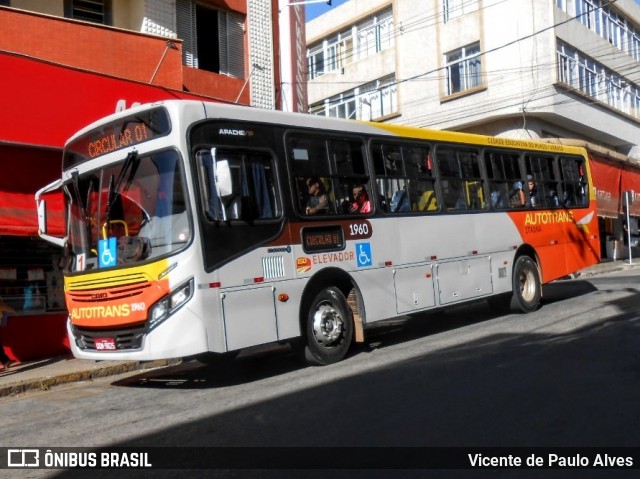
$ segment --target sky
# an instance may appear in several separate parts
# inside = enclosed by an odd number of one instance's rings
[[[344,3],[349,0],[331,0],[331,6],[327,5],[326,1],[305,5],[306,13],[306,21],[312,20],[314,18],[324,13],[325,13],[331,9]],[[640,3],[640,0],[636,0],[636,3]],[[314,1],[316,0],[309,0]],[[293,1],[299,1],[295,0]]]
[[[326,0],[318,3],[309,4],[305,5],[306,15],[306,21],[312,20],[314,18],[324,13],[325,13],[331,9],[344,3],[349,0],[331,0],[331,6],[327,5]]]

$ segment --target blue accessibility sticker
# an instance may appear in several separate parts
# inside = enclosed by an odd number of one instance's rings
[[[116,258],[117,252],[116,237],[111,238],[99,240],[98,248],[99,256],[99,267],[108,267],[116,265]]]
[[[357,266],[361,267],[370,266],[372,265],[372,260],[371,247],[370,243],[356,243],[356,254]]]

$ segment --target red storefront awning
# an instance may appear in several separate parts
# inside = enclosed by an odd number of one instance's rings
[[[600,216],[616,218],[619,216],[620,208],[620,194],[621,170],[620,166],[602,157],[590,153],[592,178],[596,189],[596,200],[598,215]]]
[[[0,112],[0,142],[16,143],[61,148],[66,140],[79,129],[100,118],[137,103],[145,103],[176,98],[205,100],[205,98],[183,92],[60,66],[43,61],[0,51],[0,94],[2,98]]]
[[[3,198],[0,204],[0,235],[27,236],[37,236],[37,215],[36,204],[34,198],[34,194],[15,193],[3,194]],[[52,194],[45,196],[47,202],[48,226],[48,234],[62,238],[65,234],[64,221],[64,206],[62,194]]]
[[[43,61],[5,52],[0,52],[0,157],[3,173],[0,177],[0,235],[37,236],[37,215],[34,197],[37,190],[55,180],[61,176],[61,152],[65,141],[79,129],[100,118],[137,103],[144,103],[177,98],[205,100],[205,98],[187,93],[60,66]],[[50,235],[63,236],[63,208],[61,194],[48,201]]]
[[[629,191],[633,191],[634,193],[632,202],[629,208],[629,214],[633,216],[640,216],[640,171],[631,169],[627,167],[622,169],[621,180],[621,194],[622,200],[621,211],[623,211],[624,203],[624,192]]]
[[[11,145],[0,145],[0,163],[3,173],[0,177],[0,235],[37,236],[37,216],[36,205],[34,197],[37,190],[60,177],[61,173],[61,150],[53,150]],[[65,233],[63,212],[64,208],[62,194],[56,193],[47,195],[50,234],[61,237]]]

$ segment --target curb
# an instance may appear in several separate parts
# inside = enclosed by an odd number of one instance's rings
[[[598,275],[610,273],[615,272],[624,271],[637,268],[640,264],[632,263],[633,264],[626,263],[621,264],[613,265],[602,268],[598,270],[594,270],[590,271],[588,270],[584,270],[580,273],[579,277],[581,278],[598,276]]]
[[[176,365],[181,363],[181,359],[172,359],[168,360],[161,360],[141,362],[135,361],[94,367],[68,373],[63,373],[56,375],[43,378],[36,378],[4,386],[0,386],[0,398],[20,394],[29,391],[38,390],[45,391],[54,386],[70,383],[84,381],[90,381],[94,379],[112,376],[133,371],[138,371]]]

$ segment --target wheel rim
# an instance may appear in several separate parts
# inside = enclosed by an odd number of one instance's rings
[[[340,340],[344,327],[344,319],[338,310],[331,303],[323,303],[318,306],[313,316],[313,331],[314,337],[317,343],[325,347],[331,347]]]
[[[525,301],[530,302],[534,300],[536,293],[536,289],[535,278],[533,273],[530,269],[526,269],[521,272],[520,277],[520,292],[522,297]]]

